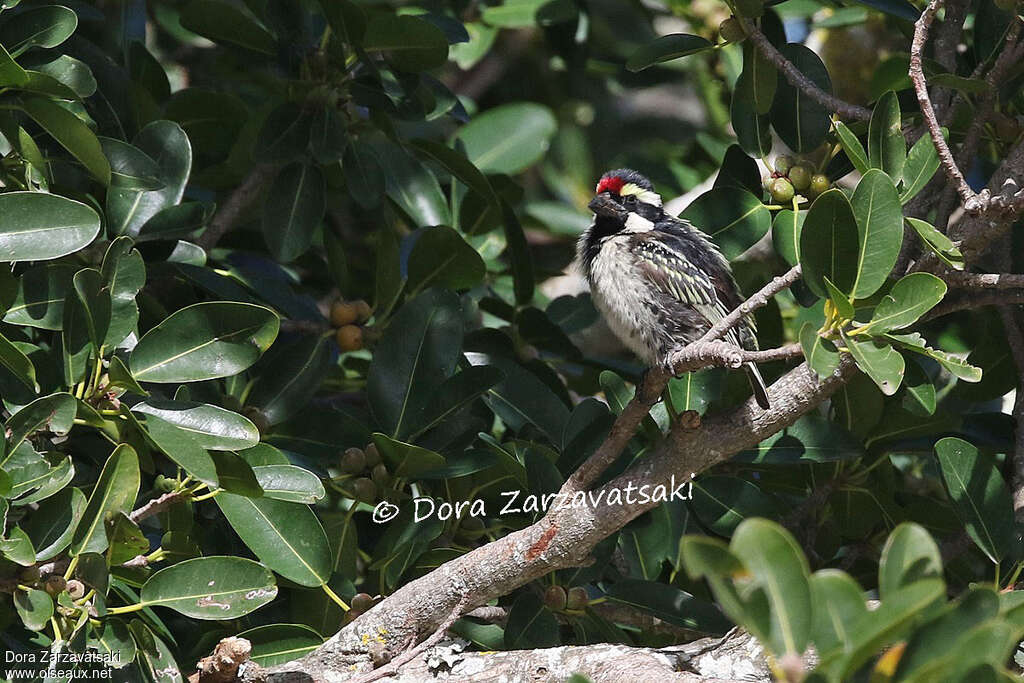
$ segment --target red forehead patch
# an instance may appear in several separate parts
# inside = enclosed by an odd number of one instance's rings
[[[617,176],[610,176],[601,179],[597,186],[596,191],[599,194],[604,191],[611,191],[617,194],[620,192],[625,183],[621,177]]]

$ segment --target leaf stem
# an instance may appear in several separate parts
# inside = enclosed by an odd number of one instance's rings
[[[350,610],[350,606],[332,590],[327,583],[323,583],[322,587],[325,593],[346,612]]]
[[[112,607],[107,609],[107,615],[118,615],[142,610],[145,606],[142,602],[119,607]]]

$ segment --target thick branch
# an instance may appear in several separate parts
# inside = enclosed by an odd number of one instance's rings
[[[755,46],[786,78],[793,87],[797,88],[830,112],[837,112],[842,118],[865,121],[870,121],[871,111],[866,108],[849,103],[821,89],[784,56],[775,47],[759,29],[744,17],[737,15],[736,17]]]
[[[255,200],[265,183],[272,179],[278,168],[277,164],[261,163],[253,167],[241,184],[230,194],[225,202],[221,205],[205,230],[196,241],[199,246],[208,251],[216,245],[223,235],[233,228],[246,208]]]
[[[970,273],[959,271],[950,271],[942,274],[941,278],[950,285],[962,288],[973,289],[1024,289],[1024,274],[1006,273]]]

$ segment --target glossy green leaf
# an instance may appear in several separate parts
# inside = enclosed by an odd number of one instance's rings
[[[710,602],[694,596],[675,587],[654,581],[632,580],[622,580],[614,583],[608,590],[605,597],[613,603],[621,604],[645,613],[651,614],[665,622],[685,628],[707,633],[722,633],[730,627],[729,623],[715,605]]]
[[[252,647],[250,656],[252,661],[265,668],[295,660],[320,646],[325,640],[317,632],[307,626],[299,624],[270,624],[249,629],[238,634],[238,637],[248,640]]]
[[[27,388],[33,392],[38,390],[35,368],[30,359],[16,346],[10,342],[7,338],[0,334],[0,365]]]
[[[101,182],[106,185],[111,182],[111,172],[109,163],[104,155],[99,141],[90,128],[71,112],[49,99],[33,95],[24,97],[21,101],[21,107],[27,114],[80,162]]]
[[[885,395],[892,395],[897,391],[901,383],[905,369],[905,362],[903,356],[890,345],[869,340],[862,341],[843,335],[843,341],[856,361],[859,368],[873,380]]]
[[[483,259],[455,230],[445,226],[424,229],[416,241],[409,258],[408,275],[408,285],[415,291],[431,286],[439,286],[454,290],[469,289],[480,283],[484,277],[486,269]]]
[[[161,452],[177,464],[192,477],[213,487],[218,481],[215,465],[209,453],[193,438],[194,432],[185,430],[155,414],[129,413],[123,406],[121,410],[140,422],[147,435]],[[203,435],[206,439],[209,435]]]
[[[776,655],[790,653],[799,655],[803,652],[811,636],[812,607],[810,587],[808,581],[809,571],[806,559],[800,547],[791,534],[777,524],[761,519],[747,519],[739,525],[732,538],[730,548],[743,563],[759,587],[763,589],[771,609],[769,631],[767,644]]]
[[[23,529],[18,526],[13,526],[6,532],[7,538],[0,540],[0,556],[7,561],[23,567],[29,567],[36,564],[36,554],[31,540]]]
[[[51,559],[67,547],[86,508],[86,498],[78,488],[67,488],[42,502],[39,507],[24,523],[24,528],[36,550],[36,560],[40,562]]]
[[[375,433],[373,439],[390,473],[397,477],[408,478],[414,478],[434,469],[445,466],[445,458],[439,454],[424,448],[390,438],[383,434]]]
[[[369,209],[376,207],[384,195],[385,183],[384,171],[372,147],[362,139],[356,139],[351,142],[344,154],[343,165],[346,170],[345,178],[349,193],[356,202],[364,208]]]
[[[89,66],[85,63],[66,54],[61,54],[51,61],[34,65],[32,68],[53,78],[71,89],[81,98],[91,97],[97,91],[97,82]]]
[[[920,416],[929,416],[934,414],[936,409],[936,388],[926,373],[917,363],[912,362],[907,364],[903,385],[905,392],[903,398],[902,405],[910,412]]]
[[[140,483],[139,461],[135,450],[127,444],[120,444],[110,455],[91,494],[81,520],[73,536],[69,553],[73,556],[85,553],[102,553],[108,548],[108,540],[105,527],[106,519],[117,512],[129,513],[138,494]]]
[[[237,7],[218,0],[192,0],[181,9],[180,22],[183,27],[215,42],[238,46],[273,56],[277,51],[276,42],[273,36],[246,13]]]
[[[85,204],[61,196],[37,192],[10,192],[0,195],[0,262],[32,261],[49,260],[70,254],[87,246],[99,233],[100,219],[94,210]]]
[[[940,232],[932,225],[921,219],[906,217],[906,221],[915,231],[928,248],[942,261],[955,270],[963,270],[964,266],[963,256],[961,252],[947,236]]]
[[[368,23],[362,40],[363,46],[368,52],[383,52],[388,60],[399,70],[417,72],[435,68],[444,64],[448,56],[448,41],[441,30],[429,22],[411,15],[380,15],[371,19]]]
[[[379,140],[372,146],[376,153],[376,159],[384,173],[386,193],[410,218],[419,227],[436,226],[451,223],[448,204],[434,175],[418,160],[399,146],[388,141]]]
[[[871,116],[868,135],[868,156],[871,167],[882,170],[892,178],[901,178],[906,158],[906,144],[901,127],[901,114],[898,100],[895,92],[887,91],[877,102]]]
[[[312,243],[314,232],[321,222],[326,208],[325,185],[323,175],[317,166],[296,162],[282,168],[268,191],[264,204],[262,223],[264,236],[271,253],[278,261],[289,262],[306,252]]]
[[[969,442],[953,437],[947,437],[937,442],[935,448],[943,478],[957,514],[963,522],[969,535],[990,560],[997,563],[1002,559],[1019,551],[1015,539],[1013,509],[1009,490],[992,458],[983,454]]]
[[[117,346],[136,329],[139,313],[135,298],[146,283],[146,267],[143,259],[130,238],[123,236],[112,241],[104,257],[101,270],[104,287],[109,294],[110,300],[110,320],[102,345],[109,349]]]
[[[863,175],[871,168],[868,158],[868,154],[857,137],[842,121],[837,120],[833,122],[836,132],[844,151],[856,170]]]
[[[465,145],[467,157],[474,166],[484,173],[502,173],[513,174],[523,171],[543,157],[558,126],[555,117],[547,107],[529,102],[520,102],[501,105],[490,109],[474,118],[460,129],[456,137]]]
[[[903,277],[895,284],[887,295],[883,297],[876,307],[870,322],[858,329],[878,333],[906,327],[912,324],[941,301],[946,294],[947,286],[944,281],[931,274],[918,272]]]
[[[761,116],[769,114],[777,91],[779,77],[776,68],[764,54],[748,41],[744,45],[744,70],[749,72],[749,77],[753,85],[753,100],[755,112]]]
[[[22,442],[36,431],[45,428],[59,435],[65,434],[71,429],[77,408],[74,398],[68,393],[62,392],[38,398],[12,415],[5,424],[6,436],[6,445],[3,458],[0,458],[0,468],[4,467],[11,454]]]
[[[396,437],[412,439],[438,425],[503,380],[505,374],[496,368],[487,366],[473,366],[462,370],[446,380],[438,387],[434,400],[425,403],[408,423],[408,427],[397,433]]]
[[[686,373],[681,377],[672,378],[669,382],[668,387],[674,409],[680,411],[694,410],[701,414],[705,414],[710,404],[719,398],[722,392],[723,376],[720,370],[711,368]]]
[[[900,195],[900,201],[905,204],[920,192],[931,179],[939,168],[940,162],[936,149],[930,135],[926,134],[920,137],[907,154],[906,160],[902,173],[902,187]],[[944,130],[944,135],[948,134]]]
[[[509,649],[523,649],[552,647],[560,644],[559,627],[554,614],[547,609],[539,597],[531,592],[521,592],[510,608],[504,635],[504,646]]]
[[[949,662],[943,662],[947,657],[936,658],[936,653],[951,653],[964,639],[964,635],[972,631],[978,626],[998,615],[1000,608],[999,596],[990,586],[975,586],[958,603],[914,633],[899,663],[899,675],[908,676],[928,665],[940,663],[948,668]]]
[[[779,508],[772,496],[764,492],[754,483],[735,477],[711,475],[701,477],[693,482],[693,510],[702,523],[717,534],[726,537],[731,536],[741,522],[751,517],[772,517],[778,514]]]
[[[276,337],[279,327],[279,319],[271,310],[257,305],[233,302],[206,302],[192,305],[177,311],[144,335],[132,352],[130,362],[132,373],[136,380],[151,382],[191,382],[233,375],[243,371],[255,363]]]
[[[807,214],[801,231],[799,256],[803,271],[803,280],[814,293],[822,297],[828,297],[828,291],[824,283],[825,276],[844,293],[851,293],[858,276],[859,233],[858,224],[850,202],[840,190],[834,189],[825,192],[816,199]]]
[[[746,69],[741,73],[736,82],[730,106],[731,123],[736,134],[738,143],[744,152],[752,157],[763,158],[772,150],[772,137],[770,129],[770,119],[768,115],[758,113],[757,89],[753,71]]]
[[[422,294],[403,306],[389,324],[375,351],[367,381],[367,394],[370,406],[377,421],[390,434],[404,433],[407,423],[430,402],[434,400],[437,386],[452,374],[461,355],[463,328],[458,298],[450,291],[433,289]]]
[[[883,601],[899,593],[901,589],[923,579],[933,578],[942,579],[942,564],[938,546],[925,529],[915,523],[905,522],[896,527],[890,534],[882,551],[879,566],[879,592]]]
[[[169,647],[141,619],[133,619],[130,623],[129,627],[137,648],[136,658],[140,668],[146,672],[146,678],[154,683],[184,683],[184,679]]]
[[[17,590],[14,595],[14,606],[25,627],[31,631],[40,631],[49,626],[49,621],[54,611],[54,605],[53,598],[45,591],[31,588],[27,590]]]
[[[1,43],[0,46],[0,83],[4,86],[20,86],[28,82],[29,78],[28,74],[11,56]]]
[[[247,404],[259,408],[272,425],[278,424],[302,410],[314,395],[330,369],[332,362],[331,342],[325,337],[308,336],[291,345],[275,349],[267,362],[273,362],[274,371],[263,375],[250,394]]]
[[[256,445],[260,439],[259,431],[251,421],[239,414],[214,405],[193,402],[158,399],[152,399],[133,405],[132,411],[155,416],[189,433],[194,441],[202,448],[212,450],[240,450]]]
[[[896,262],[903,239],[903,217],[898,195],[891,179],[884,172],[873,169],[865,174],[859,183],[850,201],[857,222],[858,232],[858,245],[857,275],[852,290],[843,290],[857,299],[869,298],[884,283]]]
[[[799,419],[791,426],[772,435],[751,449],[744,450],[733,457],[733,461],[765,465],[788,465],[800,463],[816,463],[852,460],[862,457],[865,451],[862,442],[842,426],[836,423],[814,415],[808,415]]]
[[[22,325],[50,330],[60,330],[62,326],[64,304],[67,292],[71,289],[72,280],[77,268],[64,264],[48,264],[26,270],[17,280],[17,289],[4,317],[3,321],[12,325]]]
[[[107,655],[110,661],[109,666],[114,669],[121,669],[134,661],[137,651],[136,645],[126,624],[117,618],[108,618],[103,620],[102,627],[96,629],[96,639],[90,642],[90,646],[94,645],[98,653]]]
[[[437,142],[423,139],[416,139],[411,144],[415,149],[441,165],[450,173],[482,197],[490,201],[497,201],[490,183],[480,170],[461,153]]]
[[[331,556],[327,537],[317,517],[308,506],[269,498],[250,498],[229,493],[221,493],[214,500],[241,539],[264,564],[275,572],[300,585],[312,587],[321,586],[329,579],[331,571]]]
[[[160,169],[156,161],[134,146],[117,139],[105,137],[98,137],[101,147],[110,164],[111,170],[111,186],[131,190],[159,190],[165,185],[160,178]]]
[[[209,556],[183,561],[154,573],[143,585],[140,593],[142,605],[167,607],[194,619],[213,619],[217,620],[238,618],[258,609],[277,597],[277,587],[272,573],[261,564],[241,557]]]
[[[800,89],[795,87],[787,79],[779,79],[777,90],[770,114],[771,122],[779,136],[795,153],[809,153],[822,144],[830,128],[830,112],[809,97]],[[820,88],[829,94],[832,90],[831,79],[821,59],[810,49],[801,44],[789,43],[780,48],[780,52],[800,71]]]
[[[829,295],[829,300],[834,307],[837,315],[843,319],[853,319],[855,312],[854,306],[849,297],[838,289],[826,276],[823,280]]]
[[[712,43],[703,37],[689,34],[668,34],[660,37],[634,51],[627,61],[626,66],[628,70],[635,72],[643,70],[655,64],[673,60],[713,49]]]
[[[325,490],[319,478],[307,470],[296,466],[280,464],[272,465],[253,466],[253,471],[265,497],[297,503],[313,504],[325,496]]]
[[[946,370],[958,378],[967,382],[979,382],[982,378],[982,369],[971,364],[959,356],[929,347],[919,332],[907,334],[898,334],[888,333],[881,336],[885,339],[897,344],[902,348],[934,359]]]
[[[31,47],[53,48],[59,46],[73,34],[78,24],[78,17],[73,10],[61,5],[35,6],[6,18],[0,29],[0,41],[12,55],[16,57]]]
[[[717,244],[727,259],[734,259],[756,243],[767,233],[771,225],[771,214],[765,205],[751,193],[733,188],[714,188],[696,198],[680,215],[681,219],[687,220],[697,226]]]
[[[777,212],[772,224],[772,238],[775,251],[790,265],[796,265],[799,261],[799,247],[802,228],[807,215],[806,211],[793,211],[788,208]]]
[[[507,251],[511,266],[513,278],[513,287],[516,303],[523,305],[528,304],[532,299],[535,291],[534,270],[531,256],[523,229],[513,209],[508,203],[502,201],[502,223],[503,231],[508,247]]]
[[[823,569],[812,574],[809,580],[813,605],[813,636],[815,647],[823,655],[844,646],[853,639],[852,626],[867,613],[867,608],[861,587],[846,573],[833,569]]]

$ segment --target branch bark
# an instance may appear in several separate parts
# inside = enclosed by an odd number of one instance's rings
[[[225,202],[220,206],[204,232],[199,237],[196,241],[198,245],[207,251],[213,248],[224,235],[235,226],[243,212],[256,199],[265,183],[272,179],[279,168],[277,164],[265,163],[260,163],[253,167],[241,184],[230,194]]]

